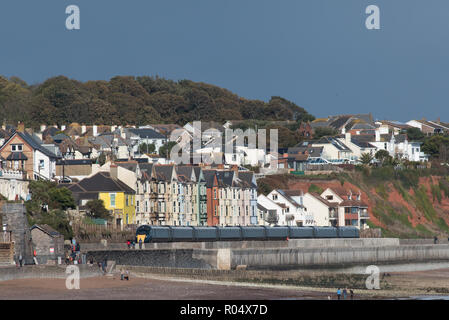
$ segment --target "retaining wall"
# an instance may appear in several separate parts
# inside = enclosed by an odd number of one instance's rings
[[[304,267],[308,268],[331,267],[340,267],[363,264],[423,262],[434,261],[449,261],[449,245],[412,245],[408,246],[360,247],[320,248],[287,248],[233,249],[229,248],[217,249],[172,249],[93,251],[87,253],[88,258],[93,257],[95,261],[112,260],[119,265],[127,265],[157,267],[215,269],[224,270],[235,269],[238,265],[243,265],[253,269],[264,268],[279,269]]]
[[[66,266],[64,265],[55,266],[41,265],[35,265],[31,266],[25,266],[20,268],[16,267],[0,267],[0,281],[4,281],[18,279],[42,279],[46,278],[51,279],[66,279],[67,276],[66,271]],[[86,278],[99,276],[103,274],[96,265],[91,266],[89,265],[78,265],[80,272],[80,278]]]
[[[229,268],[234,268],[239,265],[247,265],[248,267],[263,268],[267,267],[272,268],[301,266],[306,267],[333,266],[342,266],[362,264],[390,263],[395,262],[424,262],[442,260],[449,261],[449,245],[409,245],[411,246],[377,247],[341,248],[303,249],[277,249],[255,250],[242,249],[231,251],[229,260],[231,261]]]
[[[224,249],[229,248],[233,249],[256,248],[324,248],[353,247],[374,247],[399,246],[399,239],[395,238],[360,238],[358,239],[296,239],[273,241],[227,241],[205,242],[183,242],[161,243],[144,243],[144,249]],[[108,243],[105,245],[101,243],[81,243],[81,250],[82,252],[105,250],[128,250],[126,243]],[[136,244],[136,250],[140,247]]]

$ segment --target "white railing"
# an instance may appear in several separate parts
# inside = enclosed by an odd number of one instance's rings
[[[9,179],[16,179],[20,180],[24,179],[24,174],[22,171],[8,170],[0,170],[0,178]]]

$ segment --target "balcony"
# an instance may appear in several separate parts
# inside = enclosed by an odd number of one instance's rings
[[[18,170],[14,170],[2,169],[4,170],[0,170],[0,178],[8,179],[25,180],[27,179],[27,176],[25,172]]]
[[[368,219],[370,218],[369,215],[368,211],[365,209],[364,209],[360,211],[360,218],[364,219]]]

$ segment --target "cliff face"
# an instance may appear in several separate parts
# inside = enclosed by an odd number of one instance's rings
[[[332,179],[297,178],[290,176],[270,176],[257,182],[269,185],[273,188],[301,189],[306,193],[311,187],[316,190],[342,186],[348,189],[359,189],[362,194],[362,200],[369,205],[370,220],[369,225],[373,228],[381,228],[383,236],[389,236],[405,238],[432,238],[436,235],[440,238],[447,238],[449,234],[449,181],[447,177],[434,176],[420,177],[417,184],[413,186],[408,186],[400,180],[380,181],[373,182],[359,173],[351,173]]]

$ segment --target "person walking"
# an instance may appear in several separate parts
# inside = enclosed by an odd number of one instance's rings
[[[350,299],[353,300],[354,294],[353,289],[350,289]]]
[[[438,238],[436,235],[434,238],[434,244],[437,244],[438,242]]]
[[[337,299],[340,300],[341,296],[341,292],[340,288],[338,288],[337,293]]]
[[[131,243],[128,239],[127,243],[128,249],[130,249]]]
[[[19,256],[19,264],[21,268],[23,264],[23,258],[21,254]]]
[[[140,237],[139,242],[139,249],[142,249],[142,240]]]
[[[347,288],[344,288],[343,291],[343,300],[346,300],[347,296]]]

